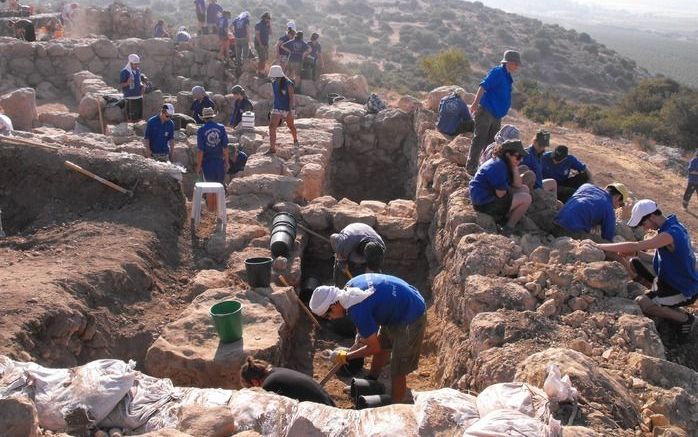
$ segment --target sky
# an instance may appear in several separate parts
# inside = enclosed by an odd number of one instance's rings
[[[674,15],[678,13],[684,13],[694,15],[698,15],[698,0],[665,0],[661,1],[651,0],[576,0],[579,4],[596,5],[602,6],[607,9],[623,9],[640,13],[656,13],[662,15]]]

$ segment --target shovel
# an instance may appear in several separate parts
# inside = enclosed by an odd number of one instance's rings
[[[134,194],[132,190],[128,190],[91,172],[69,161],[65,161],[64,164],[67,168],[80,173],[93,179],[109,187],[130,197],[133,197]]]

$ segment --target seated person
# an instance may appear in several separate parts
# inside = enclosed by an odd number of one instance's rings
[[[590,182],[592,178],[590,172],[585,164],[580,161],[574,156],[569,154],[567,146],[558,145],[553,152],[547,152],[543,154],[541,159],[542,165],[542,177],[545,179],[554,179],[557,184],[557,192],[558,200],[565,203],[581,185]],[[577,171],[576,176],[570,176],[571,170]]]
[[[233,105],[230,122],[230,126],[234,128],[238,127],[242,121],[242,115],[244,112],[253,111],[253,107],[251,102],[248,98],[244,89],[241,85],[236,85],[232,88],[231,92],[233,96]]]
[[[386,246],[380,235],[370,226],[363,223],[351,223],[339,232],[330,235],[330,245],[335,253],[334,282],[336,286],[343,287],[349,278],[345,272],[348,268],[352,275],[369,272],[381,272]]]
[[[248,158],[247,154],[240,150],[238,146],[231,143],[230,147],[229,160],[229,169],[227,174],[231,176],[235,175],[235,174],[244,170]]]
[[[528,154],[522,159],[522,165],[528,166],[526,167],[535,174],[535,181],[533,185],[533,189],[543,189],[550,192],[557,193],[557,183],[553,178],[543,179],[542,157],[546,149],[549,145],[550,133],[547,131],[539,130],[533,140],[531,145],[526,150]]]
[[[165,28],[165,24],[164,20],[159,20],[156,25],[154,29],[154,38],[170,38],[169,34]]]
[[[240,373],[241,382],[245,385],[251,387],[260,387],[267,391],[275,393],[301,402],[306,401],[335,407],[334,402],[320,384],[311,377],[298,371],[286,368],[272,367],[270,363],[249,356],[241,368]]]
[[[175,36],[175,41],[176,43],[180,43],[187,42],[191,40],[191,34],[186,30],[188,29],[184,26],[180,26]]]
[[[615,182],[606,186],[605,190],[592,184],[583,184],[564,205],[553,220],[554,224],[559,228],[556,234],[569,236],[581,239],[590,238],[598,242],[599,237],[588,235],[593,227],[600,225],[602,230],[601,238],[608,242],[612,242],[615,235],[616,221],[615,210],[623,206],[630,197],[628,190],[623,184]]]
[[[191,105],[191,112],[193,117],[197,124],[203,124],[202,113],[204,108],[210,108],[215,110],[215,105],[213,101],[209,98],[203,86],[194,86],[191,91],[194,99]]]
[[[528,188],[524,185],[518,168],[521,161],[526,152],[519,140],[509,140],[496,148],[492,158],[479,167],[469,184],[470,197],[474,209],[492,216],[498,224],[505,222],[501,233],[507,235],[513,233],[514,227],[527,211],[532,201]]]
[[[474,127],[474,122],[469,111],[468,106],[456,91],[451,94],[440,99],[438,111],[437,129],[442,133],[451,136],[455,136],[464,133],[473,131]]]
[[[637,202],[633,207],[631,217],[627,224],[632,227],[640,226],[646,231],[657,231],[654,237],[637,242],[629,242],[602,244],[596,246],[605,251],[626,256],[636,254],[630,261],[632,267],[631,276],[638,277],[640,282],[651,287],[650,291],[635,299],[644,314],[668,320],[674,324],[680,341],[684,342],[690,340],[696,318],[691,313],[682,311],[677,308],[692,305],[698,297],[698,275],[695,256],[688,231],[675,215],[664,216],[656,203],[648,198]],[[642,262],[651,260],[656,277]],[[655,250],[653,256],[645,251]]]
[[[512,140],[520,140],[520,133],[518,129],[514,126],[510,124],[505,124],[495,135],[495,141],[488,145],[482,152],[479,159],[479,165],[481,165],[492,157],[492,154],[496,146],[503,144],[505,141]]]

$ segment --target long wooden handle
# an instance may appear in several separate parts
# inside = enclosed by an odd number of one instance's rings
[[[127,195],[132,196],[133,193],[129,190],[125,189],[124,188],[93,173],[69,161],[65,161],[64,164],[66,167],[89,177],[115,190]]]
[[[60,150],[60,147],[52,146],[45,144],[22,138],[14,136],[10,137],[0,136],[0,141],[3,142],[12,144],[12,143],[24,145],[28,145],[40,147],[49,149],[54,150]]]
[[[336,374],[343,365],[342,363],[336,363],[319,383],[323,387],[329,380],[332,376]]]
[[[295,299],[313,323],[316,327],[320,328],[321,326],[313,314],[305,305],[299,298],[294,290],[292,293]],[[287,287],[291,287],[283,275],[279,275],[279,278],[283,284]]]

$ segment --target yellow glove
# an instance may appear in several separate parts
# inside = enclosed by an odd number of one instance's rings
[[[332,358],[335,363],[342,364],[346,364],[347,362],[347,351],[345,350],[340,350],[336,351],[333,351],[332,356]]]

